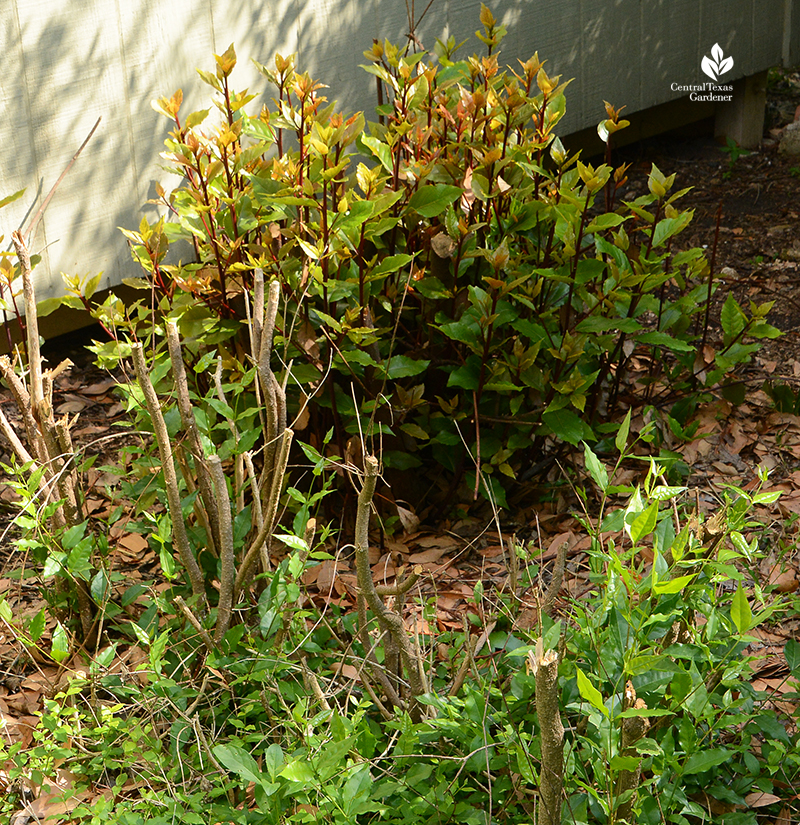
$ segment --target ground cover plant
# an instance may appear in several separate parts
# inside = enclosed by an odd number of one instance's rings
[[[692,217],[677,210],[672,177],[651,169],[647,196],[616,203],[626,172],[569,159],[552,131],[565,106],[563,90],[534,57],[516,73],[502,71],[497,56],[503,30],[484,7],[481,18],[487,55],[458,62],[455,43],[440,44],[438,65],[385,43],[368,53],[384,103],[372,128],[323,106],[320,88],[280,55],[265,73],[277,88],[276,108],[247,116],[248,95],[229,88],[235,51],[216,57],[216,73],[200,73],[217,92],[221,122],[210,128],[207,111],[181,116],[179,94],[157,104],[175,122],[167,153],[186,173],[185,185],[163,197],[174,218],[126,231],[153,295],[129,308],[112,297],[94,310],[112,337],[94,348],[100,363],[129,371],[119,390],[133,431],[120,463],[106,468],[118,513],[96,518],[82,510],[89,471],[43,405],[53,375],[38,364],[35,313],[28,312],[28,352],[5,378],[27,382],[35,417],[22,419],[28,450],[8,422],[26,538],[52,607],[24,620],[0,600],[0,619],[34,660],[64,665],[31,744],[2,744],[8,812],[25,802],[64,821],[103,822],[630,822],[756,821],[753,794],[778,806],[791,797],[798,759],[795,727],[750,682],[751,634],[788,607],[766,586],[758,566],[764,527],[752,511],[775,503],[779,493],[730,487],[712,519],[675,479],[674,459],[658,450],[665,431],[690,439],[687,409],[756,350],[745,338],[773,337],[764,307],[725,302],[716,350],[707,329],[714,273],[698,249],[672,254],[671,242]],[[581,459],[565,470],[588,544],[585,590],[579,595],[565,588],[569,547],[499,537],[508,573],[491,586],[475,581],[461,624],[442,624],[422,566],[379,575],[373,555],[380,475],[434,459],[449,471],[441,486],[466,502],[482,491],[500,517],[510,480],[545,446],[556,456],[564,443]],[[159,558],[158,578],[130,585],[105,559],[109,527],[124,508],[127,525]],[[352,552],[354,609],[311,595],[307,576]],[[356,492],[354,525],[323,523],[322,503],[336,495],[337,478]],[[168,246],[188,237],[197,262],[167,263]],[[28,303],[34,302],[24,237],[14,236]],[[645,407],[661,396],[685,400],[662,420]],[[607,142],[624,123],[610,106],[599,131]],[[644,382],[638,367],[659,357],[665,371]],[[75,282],[68,302],[87,304],[93,290]],[[786,650],[794,677],[800,676],[797,645]],[[289,461],[294,439],[303,460]]]

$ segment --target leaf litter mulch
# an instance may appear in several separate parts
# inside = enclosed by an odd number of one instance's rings
[[[772,80],[763,146],[732,163],[712,137],[666,135],[620,151],[614,162],[631,162],[624,200],[643,194],[652,162],[666,174],[677,173],[676,187],[694,187],[681,203],[696,213],[683,244],[714,249],[721,286],[714,300],[716,318],[729,290],[740,303],[776,301],[768,320],[785,334],[770,342],[738,374],[745,387],[744,402],[735,406],[720,396],[696,411],[697,437],[686,444],[666,433],[664,447],[680,454],[689,471],[687,483],[705,515],[717,511],[727,484],[752,492],[758,485],[757,467],[769,469],[768,489],[782,491],[778,502],[757,512],[766,527],[764,554],[758,570],[761,585],[790,600],[800,587],[798,527],[800,520],[800,275],[800,156],[787,156],[777,151],[784,126],[800,118],[800,72],[784,72]],[[586,557],[590,540],[574,516],[579,504],[555,467],[549,479],[563,489],[552,501],[519,506],[512,518],[498,523],[488,513],[422,526],[401,512],[405,533],[382,538],[370,552],[375,581],[390,584],[404,570],[418,566],[422,571],[420,598],[408,600],[405,613],[409,629],[424,634],[463,629],[468,612],[479,618],[474,633],[486,628],[495,596],[508,589],[510,548],[513,534],[531,549],[543,572],[565,542],[567,546],[567,571],[559,598],[564,606],[590,591]],[[92,334],[84,332],[50,344],[51,367],[67,356],[75,365],[56,379],[53,400],[58,413],[80,416],[72,435],[80,448],[99,457],[88,478],[87,515],[96,520],[109,519],[112,507],[102,466],[119,461],[120,448],[132,438],[114,387],[120,377],[97,371],[84,347]],[[78,653],[59,667],[37,650],[23,650],[9,625],[0,625],[0,729],[7,742],[31,746],[43,700],[63,689],[76,671],[86,672],[87,658]],[[0,489],[0,597],[6,597],[17,621],[28,622],[43,608],[38,578],[19,576],[31,563],[16,549],[12,492],[5,483]],[[790,721],[795,704],[782,696],[795,690],[783,652],[786,640],[800,636],[800,619],[793,617],[755,631],[753,686],[771,696],[775,707]],[[159,578],[159,558],[142,535],[126,530],[124,517],[112,527],[110,565],[125,578],[119,592],[138,582],[163,590],[169,585]],[[309,569],[303,577],[307,599],[319,607],[355,608],[356,581],[350,553],[333,551],[336,557]],[[31,817],[61,814],[68,810],[56,792],[30,786],[25,811]],[[135,668],[148,658],[139,645],[121,642],[112,669],[132,680],[142,678]],[[522,589],[515,627],[526,632],[536,625],[539,582]],[[623,467],[613,484],[635,484],[643,471],[639,464]],[[76,778],[65,771],[49,779],[59,788],[69,788]],[[342,663],[337,678],[346,681],[359,678],[354,667]],[[124,608],[134,621],[140,613],[143,597]],[[46,650],[55,623],[51,618],[41,641]],[[0,402],[10,418],[13,406],[3,393]],[[578,450],[570,460],[579,470],[584,460]],[[640,414],[632,423],[632,433],[645,426]],[[0,766],[0,791],[9,774]],[[88,790],[68,805],[91,799]],[[774,803],[768,794],[752,805]],[[435,613],[421,609],[435,599]],[[783,403],[775,408],[776,384]],[[787,809],[777,821],[790,822]]]

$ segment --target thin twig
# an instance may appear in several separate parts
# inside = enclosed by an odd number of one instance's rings
[[[37,415],[39,406],[43,398],[41,361],[36,301],[33,285],[30,255],[23,236],[19,231],[13,231],[12,238],[21,267],[23,284],[26,319],[27,352],[31,402],[34,416]]]
[[[91,138],[98,127],[102,118],[99,116],[91,130],[58,179],[51,189],[29,225],[27,230],[24,234],[26,241],[30,239],[31,234],[43,215],[47,207],[55,192]]]
[[[211,652],[216,651],[216,646],[210,635],[205,629],[186,603],[181,596],[175,596],[174,602],[197,632],[207,648]]]

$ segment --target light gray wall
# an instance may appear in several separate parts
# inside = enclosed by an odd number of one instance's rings
[[[5,0],[0,26],[0,52],[5,58],[0,78],[0,198],[26,187],[24,198],[0,210],[0,231],[5,249],[12,229],[27,223],[99,115],[102,125],[58,190],[30,245],[44,257],[35,274],[40,299],[60,291],[60,272],[89,275],[104,271],[103,287],[136,274],[118,226],[137,227],[155,179],[170,184],[158,161],[169,124],[150,107],[151,100],[183,88],[186,113],[202,106],[211,90],[196,76],[195,66],[214,71],[214,56],[234,41],[239,59],[232,85],[270,94],[266,82],[249,63],[251,57],[268,64],[276,51],[299,54],[298,64],[329,85],[328,95],[348,110],[364,109],[370,117],[374,99],[374,79],[357,68],[374,36],[401,43],[408,28],[405,3],[400,0],[154,0]],[[800,0],[496,0],[490,7],[510,31],[502,47],[502,60],[512,64],[537,50],[550,71],[572,79],[562,133],[577,131],[604,118],[603,99],[632,112],[682,96],[669,85],[705,82],[699,63],[716,42],[736,61],[725,82],[766,69],[788,56],[799,60]],[[470,39],[470,53],[480,45],[472,36],[479,25],[480,0],[435,0],[417,31],[427,49],[442,35]],[[419,16],[428,0],[407,0]]]

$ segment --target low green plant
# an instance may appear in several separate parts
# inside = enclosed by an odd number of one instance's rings
[[[800,413],[800,394],[789,385],[780,381],[769,381],[764,384],[764,389],[774,403],[777,412],[796,414]]]
[[[720,151],[724,152],[728,158],[728,168],[723,174],[723,178],[727,180],[731,178],[737,161],[741,157],[745,157],[751,154],[750,151],[740,146],[736,141],[731,138],[727,138],[725,146],[720,147]]]
[[[600,588],[596,602],[574,605],[575,633],[568,636],[567,650],[575,680],[565,693],[565,706],[585,718],[571,744],[576,790],[567,800],[571,811],[603,821],[629,820],[632,815],[639,822],[686,821],[684,817],[705,816],[709,799],[730,807],[731,821],[755,821],[755,813],[732,815],[752,790],[773,791],[773,770],[752,753],[752,733],[764,729],[785,746],[789,739],[760,694],[750,686],[749,633],[781,609],[780,603],[766,595],[757,569],[760,524],[750,519],[753,506],[773,503],[780,493],[751,493],[729,486],[714,517],[704,520],[698,511],[682,520],[674,503],[686,490],[663,483],[663,467],[652,459],[642,488],[632,492],[625,506],[585,523],[593,536],[591,556],[592,578]],[[610,473],[586,445],[586,470],[605,498],[624,492],[612,486]],[[617,436],[617,446],[623,450],[628,433],[624,424]]]
[[[8,355],[0,356],[0,374],[8,387],[19,417],[16,426],[0,410],[0,432],[10,448],[11,460],[3,469],[9,478],[8,485],[17,495],[18,513],[14,522],[23,535],[16,543],[18,551],[31,555],[41,571],[45,598],[59,620],[52,638],[51,656],[60,664],[80,645],[92,646],[96,642],[101,613],[108,603],[111,587],[106,561],[108,546],[106,523],[91,525],[84,507],[86,473],[95,461],[74,448],[71,431],[78,417],[70,421],[67,415],[57,421],[53,407],[53,384],[59,374],[72,365],[67,360],[52,369],[45,369],[41,355],[33,277],[33,262],[23,234],[17,231],[12,234],[21,280],[26,313],[24,354],[18,348],[13,359]],[[46,619],[43,610],[24,628],[15,628],[27,645],[37,646],[44,632]],[[17,571],[21,576],[26,574],[24,566]]]
[[[356,620],[330,605],[323,616],[303,598],[302,570],[323,560],[288,534],[282,538],[293,550],[267,578],[260,602],[258,631],[238,624],[207,654],[190,625],[182,630],[165,614],[166,627],[141,619],[134,637],[148,655],[136,669],[140,684],[134,691],[99,661],[70,688],[70,702],[48,703],[39,750],[8,753],[17,776],[44,775],[56,758],[76,774],[115,789],[116,803],[76,809],[75,822],[203,821],[356,823],[368,818],[405,825],[428,823],[435,816],[474,822],[688,823],[724,813],[725,822],[756,823],[745,798],[756,791],[784,799],[800,768],[798,740],[763,694],[751,686],[750,634],[784,609],[760,580],[758,544],[765,527],[751,516],[754,507],[772,504],[779,494],[728,488],[713,518],[681,504],[688,490],[664,483],[662,464],[629,448],[629,416],[614,439],[620,457],[609,467],[586,444],[585,528],[590,537],[588,592],[560,609],[556,598],[565,568],[563,557],[552,572],[554,582],[539,599],[540,621],[529,634],[513,622],[522,574],[504,592],[483,591],[471,609],[486,650],[468,632],[420,635],[429,693],[416,697],[423,711],[416,721],[401,709],[385,719],[370,691]],[[540,663],[552,662],[563,756],[561,781],[553,790],[561,811],[544,821],[542,798],[549,775],[544,768],[543,730],[550,722],[541,705]],[[612,480],[623,462],[643,461],[646,471],[639,488],[619,487]],[[122,716],[141,719],[135,745],[120,736]],[[361,663],[358,682],[337,676],[343,662]],[[800,671],[800,655],[790,643],[786,657],[793,672]],[[459,684],[452,676],[463,660],[472,674]],[[131,773],[148,778],[131,789]],[[206,676],[200,681],[196,669],[204,657]],[[90,714],[80,706],[104,699]],[[169,614],[170,598],[161,598],[159,608]],[[522,564],[535,557],[520,547]],[[383,642],[376,642],[376,654],[382,662]]]

